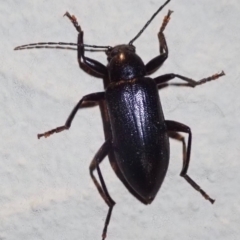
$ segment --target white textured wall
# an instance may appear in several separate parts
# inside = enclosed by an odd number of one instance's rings
[[[103,90],[102,81],[89,76],[79,69],[76,57],[76,52],[63,50],[45,50],[13,51],[14,47],[23,44],[42,41],[55,41],[76,42],[77,33],[68,19],[62,17],[66,10],[76,15],[85,32],[85,42],[91,44],[111,45],[126,43],[136,35],[143,25],[163,2],[155,0],[148,1],[128,0],[117,1],[91,0],[32,1],[28,0],[7,0],[0,3],[0,58],[0,100],[1,104],[0,119],[0,240],[75,240],[100,239],[107,209],[90,178],[88,168],[91,160],[104,140],[101,120],[98,107],[79,111],[70,131],[54,135],[47,139],[38,140],[35,135],[63,124],[77,101],[86,94]],[[228,74],[214,82],[193,89],[189,88],[169,87],[160,92],[166,119],[176,120],[191,126],[193,134],[191,164],[189,175],[217,201],[213,206],[206,201],[185,182],[179,175],[182,163],[181,145],[177,142],[171,142],[171,159],[168,173],[161,190],[153,203],[149,206],[144,206],[128,193],[111,169],[107,159],[102,165],[103,173],[110,192],[117,204],[114,209],[108,233],[108,240],[134,239],[165,240],[204,240],[208,239],[229,240],[239,239],[240,231],[240,176],[239,172],[240,166],[240,78],[239,73],[240,51],[240,0],[172,0],[170,4],[160,13],[135,44],[145,63],[158,53],[157,31],[168,9],[175,11],[165,32],[170,51],[170,56],[163,66],[154,76],[172,72],[199,79],[223,70]],[[106,64],[104,53],[93,55]]]

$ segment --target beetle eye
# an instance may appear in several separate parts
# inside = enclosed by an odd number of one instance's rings
[[[131,51],[135,52],[135,48],[136,49],[134,45],[130,44],[129,43],[129,47],[130,51]]]
[[[107,56],[110,56],[113,48],[109,46],[107,50],[105,52]]]

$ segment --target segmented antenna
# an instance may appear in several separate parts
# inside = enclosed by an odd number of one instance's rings
[[[91,48],[98,48],[107,49],[111,49],[111,47],[109,46],[99,46],[95,45],[81,44],[72,43],[58,42],[40,42],[38,43],[34,43],[18,46],[15,48],[13,49],[15,50],[19,50],[32,49],[37,48],[35,49],[44,48],[51,48],[66,49],[77,50],[77,49],[69,47],[61,47],[64,46],[81,46]]]
[[[129,43],[129,45],[133,45],[132,44],[143,32],[155,17],[171,0],[167,0],[162,6],[160,6],[158,10],[154,13],[150,19],[139,32]]]

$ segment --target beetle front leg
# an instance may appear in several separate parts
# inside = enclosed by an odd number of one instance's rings
[[[77,47],[78,54],[78,58],[80,66],[80,68],[82,63],[81,60],[82,58],[83,62],[88,69],[91,69],[88,72],[90,75],[92,71],[102,76],[102,77],[106,77],[107,75],[107,68],[101,63],[93,59],[86,57],[85,56],[85,52],[83,39],[84,33],[81,28],[77,21],[77,18],[73,15],[69,14],[71,13],[66,12],[63,16],[67,16],[73,24],[77,31],[79,32],[78,37],[78,49]]]
[[[102,239],[105,239],[107,234],[107,228],[109,224],[113,208],[115,204],[115,201],[111,198],[109,194],[105,183],[100,169],[99,165],[109,152],[111,148],[111,142],[110,140],[106,140],[106,141],[101,147],[95,156],[91,163],[89,168],[91,177],[99,193],[102,197],[108,206],[109,208],[108,213],[106,218],[104,227],[102,235]],[[94,169],[95,171],[96,169],[100,180],[101,186],[93,174]]]
[[[154,79],[157,85],[160,85],[169,81],[177,77],[186,82],[190,85],[188,86],[194,87],[200,85],[201,85],[210,81],[218,79],[220,77],[225,75],[224,71],[220,72],[222,73],[218,73],[206,78],[204,78],[200,80],[196,81],[187,77],[184,77],[184,76],[172,73],[163,75],[155,78]]]
[[[105,94],[104,92],[96,92],[98,93],[94,93],[84,96],[78,103],[74,108],[68,118],[65,124],[66,125],[61,126],[46,132],[42,134],[38,134],[38,139],[44,136],[45,138],[48,137],[53,134],[56,133],[66,130],[68,130],[71,126],[71,124],[77,112],[80,108],[82,108],[83,103],[92,102],[98,103],[99,101],[104,100]]]
[[[159,55],[148,62],[145,67],[146,67],[146,74],[148,75],[152,73],[158,69],[164,62],[168,57],[168,48],[167,44],[166,39],[163,32],[165,29],[170,19],[170,15],[174,12],[170,10],[169,10],[167,15],[165,16],[161,27],[158,34],[159,45],[160,55]]]
[[[189,167],[191,150],[192,135],[191,130],[189,127],[181,123],[173,121],[166,120],[165,122],[167,127],[167,129],[170,133],[170,137],[174,138],[182,142],[183,144],[183,165],[182,170],[180,174],[180,176],[184,178],[196,191],[200,192],[203,197],[207,200],[208,200],[213,204],[215,200],[209,197],[207,193],[203,190],[202,190],[200,186],[193,181],[187,174],[187,172]],[[188,134],[188,140],[187,149],[186,146],[185,141],[183,137],[179,134],[175,132],[183,132]]]

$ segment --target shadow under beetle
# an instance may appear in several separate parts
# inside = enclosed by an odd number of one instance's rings
[[[187,126],[181,123],[170,120],[165,120],[157,89],[176,77],[186,82],[187,86],[194,87],[216,79],[224,75],[224,72],[196,81],[186,77],[173,73],[162,75],[153,79],[146,76],[156,71],[165,61],[168,57],[168,48],[165,37],[163,33],[170,19],[172,12],[169,10],[163,21],[162,25],[158,33],[158,38],[160,50],[160,54],[151,60],[145,65],[142,60],[136,53],[133,43],[142,33],[154,18],[171,0],[168,0],[155,12],[151,18],[137,35],[127,44],[118,45],[113,47],[105,46],[88,45],[83,42],[83,32],[75,17],[67,12],[65,14],[71,21],[78,32],[78,43],[57,43],[49,42],[23,45],[15,48],[15,50],[20,50],[34,48],[64,48],[63,45],[77,46],[78,58],[80,67],[84,67],[87,72],[93,75],[99,75],[107,81],[105,91],[90,94],[83,97],[73,109],[65,124],[42,134],[38,134],[38,138],[47,137],[54,133],[57,133],[70,128],[72,121],[79,109],[85,107],[86,103],[96,103],[102,105],[102,114],[105,115],[107,124],[109,124],[106,140],[96,154],[90,165],[90,175],[100,194],[109,207],[102,235],[102,239],[106,239],[107,229],[115,202],[111,197],[108,191],[101,172],[99,165],[106,156],[109,155],[111,166],[119,178],[130,192],[133,195],[140,201],[145,204],[150,204],[154,199],[161,186],[167,172],[169,161],[169,137],[176,139],[182,142],[183,146],[183,166],[180,174],[193,188],[201,193],[203,197],[213,203],[215,201],[211,198],[187,175],[190,159],[192,136],[191,129]],[[93,49],[105,49],[108,62],[107,67],[95,60],[85,56],[86,47]],[[187,147],[183,137],[178,132],[188,133],[188,140]],[[93,174],[94,170],[97,170],[100,184]]]

